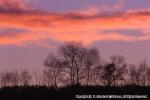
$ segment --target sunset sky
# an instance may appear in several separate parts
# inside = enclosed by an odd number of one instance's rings
[[[94,47],[99,47],[102,57],[106,59],[112,55],[122,55],[126,57],[128,63],[136,63],[144,59],[146,59],[149,63],[150,59],[150,0],[0,0],[0,69],[3,70],[19,68],[35,69],[43,67],[43,62],[45,58],[46,58],[50,51],[55,53],[56,47],[65,41],[80,41],[87,46]]]

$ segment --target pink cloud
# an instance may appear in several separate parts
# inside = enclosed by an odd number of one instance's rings
[[[30,3],[25,0],[0,0],[0,10],[3,11],[16,11],[29,10],[31,8],[29,4]]]
[[[131,29],[137,29],[143,32],[150,29],[150,12],[143,12],[121,13],[115,13],[112,15],[97,15],[77,14],[72,14],[68,13],[64,14],[53,14],[49,13],[33,12],[29,12],[27,13],[16,14],[2,13],[0,15],[0,26],[4,28],[11,27],[11,28],[28,30],[24,33],[13,33],[15,37],[9,36],[7,34],[7,38],[4,34],[3,37],[0,37],[0,45],[24,45],[30,43],[35,43],[39,45],[47,46],[49,45],[42,41],[50,40],[59,41],[59,42],[77,40],[75,41],[80,41],[86,44],[91,44],[97,41],[121,41],[130,42],[137,41],[150,40],[150,35],[144,33],[140,35],[139,36],[114,32],[108,34],[103,31],[106,30],[110,30]],[[132,33],[135,34],[137,33]]]

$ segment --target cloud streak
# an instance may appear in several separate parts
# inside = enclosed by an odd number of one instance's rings
[[[96,12],[92,7],[88,13],[47,13],[31,11],[20,13],[13,13],[1,12],[0,15],[0,26],[3,30],[5,28],[20,29],[26,30],[24,32],[20,31],[14,32],[10,35],[5,33],[6,32],[1,32],[0,39],[0,45],[23,45],[29,43],[35,43],[40,44],[45,43],[45,44],[42,45],[48,45],[44,42],[41,41],[51,41],[51,40],[59,42],[77,40],[75,41],[80,41],[86,44],[91,44],[95,42],[102,41],[123,41],[128,42],[139,41],[150,40],[150,34],[149,36],[150,28],[150,13],[149,11],[145,11],[137,12],[139,11],[130,12],[118,13],[104,14],[100,14]],[[136,29],[142,31],[142,33],[141,34],[137,36],[136,33],[132,33],[132,35],[118,32],[105,33],[104,30],[121,30],[121,29],[125,30]],[[24,5],[21,5],[17,7],[14,7],[12,3],[11,2],[12,6],[8,6],[8,7],[16,9],[23,9],[29,6]],[[0,9],[5,7],[6,5],[3,7],[4,3],[3,5],[0,1]],[[10,30],[8,30],[9,33],[13,32]],[[94,14],[90,12],[95,11]],[[13,33],[13,38],[12,36]]]
[[[0,11],[3,12],[9,12],[7,11],[12,12],[26,11],[31,9],[31,7],[29,3],[30,2],[28,2],[25,0],[0,0]]]

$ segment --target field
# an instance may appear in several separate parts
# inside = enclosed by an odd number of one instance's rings
[[[70,86],[59,88],[48,87],[42,86],[29,86],[27,87],[4,87],[0,89],[0,98],[4,98],[1,100],[7,100],[5,99],[14,100],[82,100],[97,99],[103,96],[118,96],[129,95],[128,98],[132,99],[133,97],[131,96],[145,96],[140,98],[147,98],[147,100],[150,95],[150,87],[131,86],[117,87],[109,87],[91,86]],[[122,98],[118,99],[120,100]]]

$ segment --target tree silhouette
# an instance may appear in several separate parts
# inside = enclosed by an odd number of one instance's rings
[[[58,51],[60,55],[63,60],[63,66],[65,66],[65,72],[67,72],[68,73],[70,77],[70,81],[72,85],[78,84],[79,82],[79,72],[82,66],[84,55],[84,50],[83,45],[79,42],[66,42],[66,43],[60,46],[58,50]]]
[[[136,66],[132,64],[131,66],[130,64],[130,70],[129,68],[130,73],[129,71],[130,78],[132,83],[130,84],[135,85],[140,85],[140,70],[136,68]]]
[[[148,84],[149,76],[149,69],[147,64],[145,60],[143,61],[137,66],[132,64],[133,65],[130,65],[129,73],[130,77],[132,83],[130,84],[135,85],[139,85],[146,86],[144,85]]]
[[[28,86],[29,85],[32,78],[32,77],[28,71],[26,70],[22,71],[21,70],[20,77],[20,82],[22,86]]]
[[[150,68],[147,68],[146,77],[148,87],[150,84]]]
[[[85,85],[89,86],[96,85],[103,86],[101,85],[108,86],[130,85],[145,86],[149,86],[150,84],[150,69],[148,63],[144,60],[140,63],[136,65],[132,64],[128,66],[128,71],[127,69],[127,65],[123,56],[111,56],[109,60],[103,60],[98,49],[99,48],[93,48],[86,46],[79,42],[73,41],[70,42],[66,42],[58,47],[56,54],[50,53],[44,62],[45,69],[44,70],[36,71],[36,74],[31,73],[26,70],[20,70],[8,71],[0,73],[0,80],[1,86],[28,86],[32,85],[43,86],[52,86],[56,88],[60,86],[65,86],[69,85],[74,86]]]
[[[116,85],[117,81],[121,81],[124,80],[124,76],[123,76],[126,71],[127,71],[126,68],[126,63],[124,61],[126,60],[121,56],[112,56],[111,58],[111,62],[107,64],[104,64],[104,66],[102,70],[101,80],[103,84],[109,86],[113,86],[117,85],[117,83]]]
[[[144,61],[140,63],[138,67],[140,68],[140,73],[141,71],[140,76],[140,84],[143,86],[147,85],[146,84],[147,79],[146,81],[147,77],[146,79],[147,75],[146,76],[148,66],[145,60]]]
[[[2,86],[17,86],[19,83],[19,74],[17,70],[13,71],[8,71],[1,73],[1,82]]]
[[[92,70],[93,70],[99,65],[100,61],[100,57],[99,50],[96,48],[89,48],[91,49],[86,49],[85,52],[86,52],[85,57],[85,67],[84,71],[85,69],[86,80],[87,86],[90,82],[91,79],[92,81],[92,76],[95,76],[92,74]]]
[[[49,55],[45,61],[44,64],[46,68],[47,66],[47,70],[43,73],[48,77],[46,78],[51,78],[52,82],[53,80],[53,84],[56,88],[58,85],[58,80],[59,76],[61,73],[62,66],[62,62],[53,54],[49,54]]]

